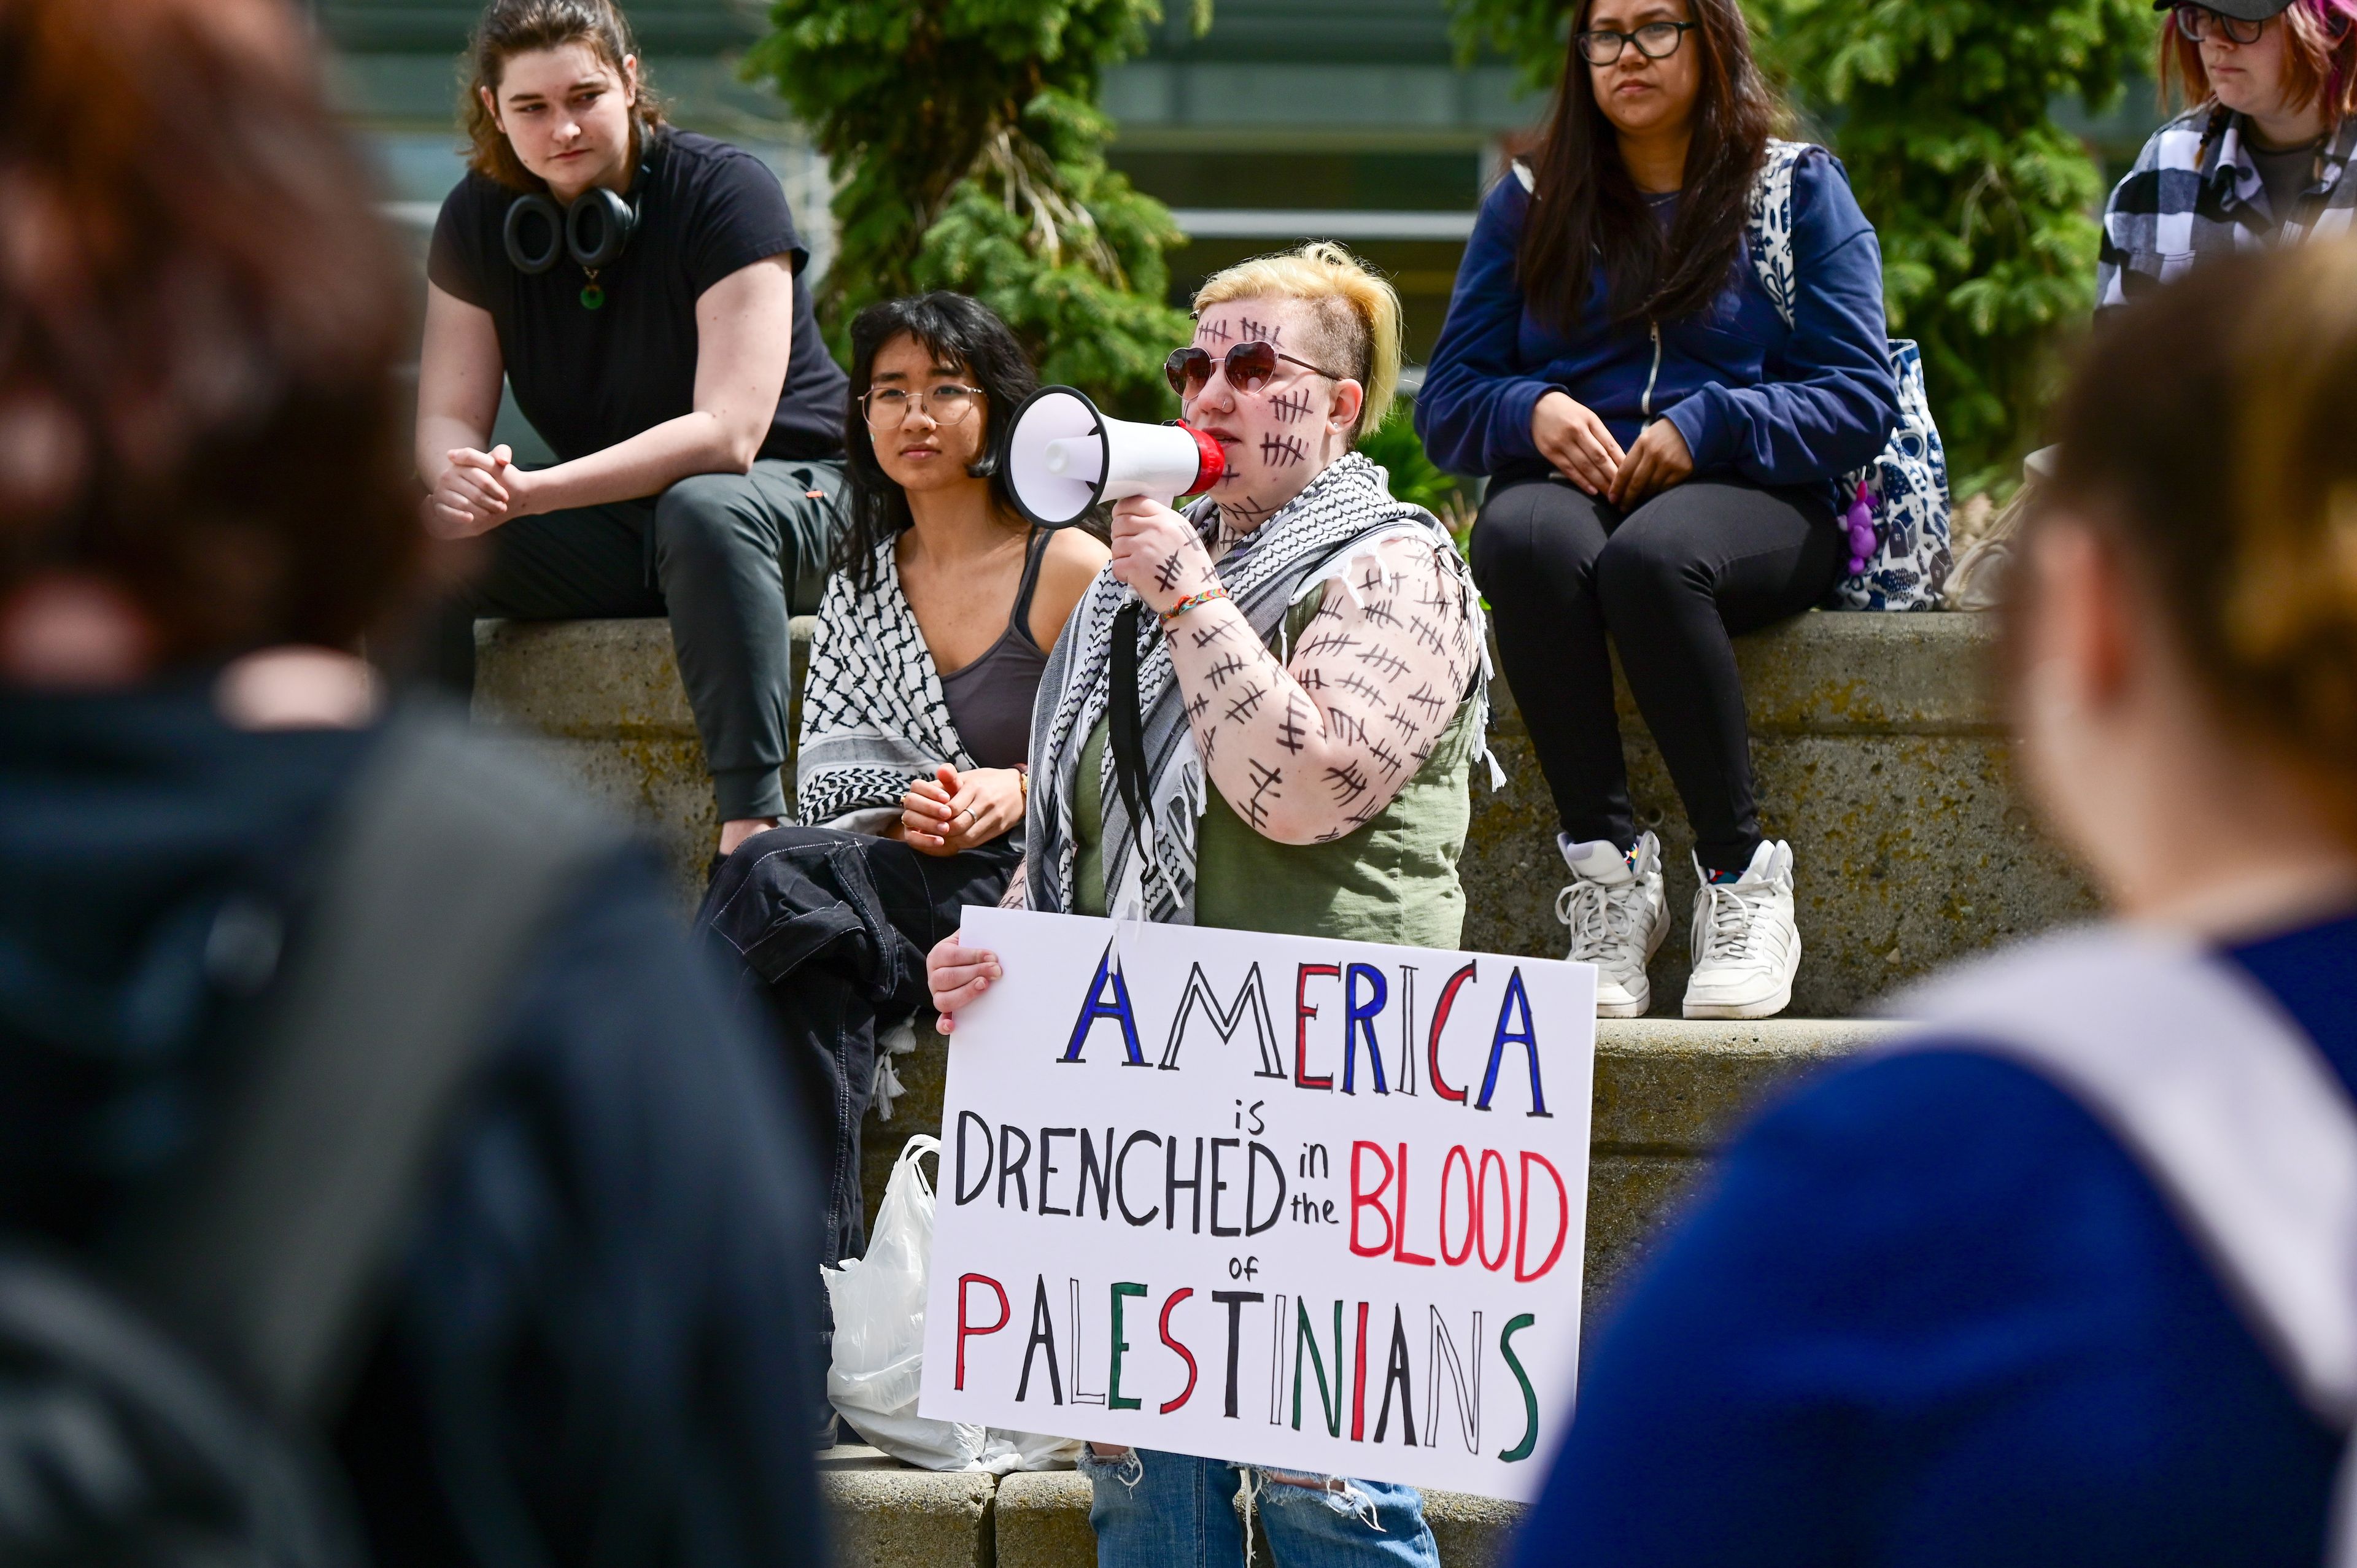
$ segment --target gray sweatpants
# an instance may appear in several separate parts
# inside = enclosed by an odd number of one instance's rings
[[[548,619],[668,616],[680,669],[703,741],[721,820],[789,816],[780,771],[789,757],[790,616],[817,609],[834,545],[844,525],[841,462],[759,459],[748,475],[709,474],[682,479],[654,498],[516,519],[491,533],[489,568],[454,605],[439,636],[436,662],[440,680],[462,693],[472,692],[475,618]]]

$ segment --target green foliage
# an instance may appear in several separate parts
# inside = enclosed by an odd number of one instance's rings
[[[2092,311],[2102,179],[2085,147],[2052,123],[2047,109],[2057,95],[2074,94],[2100,112],[2151,46],[2156,22],[2145,0],[1755,0],[1774,60],[1809,102],[1843,111],[1837,144],[1864,209],[1880,231],[1892,333],[1921,342],[1930,390],[1961,494],[2006,476],[2038,436],[2059,343]]]
[[[1746,0],[1763,65],[1808,109],[1837,125],[1835,145],[1881,242],[1891,334],[1921,342],[1929,390],[1961,496],[2008,473],[2037,436],[2059,344],[2092,310],[2101,177],[2083,146],[2051,122],[2047,110],[2056,96],[2076,95],[2100,113],[2150,49],[2156,24],[2147,0]],[[1551,85],[1561,68],[1568,12],[1559,0],[1451,0],[1460,47],[1495,46],[1514,55],[1533,85]]]
[[[1129,414],[1158,414],[1168,398],[1159,361],[1188,335],[1184,314],[1161,304],[1169,281],[1162,252],[1182,240],[1167,209],[1104,166],[1113,127],[1093,107],[1103,70],[1143,49],[1146,26],[1160,19],[1158,0],[774,0],[771,32],[748,56],[748,77],[771,82],[830,160],[839,187],[833,207],[842,238],[823,303],[837,340],[850,316],[870,301],[935,286],[972,293],[1006,317],[1039,362],[1043,377],[1079,383]]]

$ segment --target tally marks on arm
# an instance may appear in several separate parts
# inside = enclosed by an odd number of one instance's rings
[[[1351,557],[1329,582],[1321,607],[1301,636],[1286,669],[1329,738],[1315,783],[1321,791],[1315,842],[1331,842],[1362,826],[1387,807],[1428,758],[1469,690],[1480,657],[1471,591],[1439,556],[1447,543],[1424,538],[1391,538]],[[1279,734],[1280,744],[1297,745],[1312,716],[1292,710]]]

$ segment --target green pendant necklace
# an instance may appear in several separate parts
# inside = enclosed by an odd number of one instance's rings
[[[597,282],[597,274],[596,269],[584,269],[587,282],[579,295],[580,304],[586,310],[594,311],[598,310],[605,301],[605,292]]]

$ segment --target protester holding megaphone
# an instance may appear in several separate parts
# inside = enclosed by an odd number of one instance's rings
[[[1456,866],[1469,822],[1469,769],[1485,746],[1484,628],[1469,575],[1434,517],[1389,495],[1385,472],[1352,448],[1383,419],[1399,376],[1399,306],[1394,291],[1336,245],[1314,244],[1217,274],[1197,295],[1195,339],[1168,361],[1186,427],[1160,436],[1062,409],[1063,468],[1125,495],[1113,505],[1113,556],[1052,653],[1035,716],[1024,898],[1032,909],[1434,947],[1458,945],[1465,905]],[[1116,1450],[1086,1457],[1102,1563],[1244,1560],[1234,1502],[1258,1503],[1280,1562],[1438,1562],[1413,1487],[1339,1477],[1291,1475],[1168,1453]],[[997,958],[950,938],[932,950],[928,973],[943,1027],[1000,972]],[[1178,513],[1149,485],[1211,484],[1209,497]],[[1221,462],[1179,479],[1194,432],[1219,448]]]
[[[815,610],[840,519],[845,376],[827,353],[797,275],[808,256],[775,175],[746,151],[669,127],[642,81],[625,21],[611,0],[490,0],[470,44],[470,172],[446,199],[433,237],[415,441],[428,528],[446,538],[490,535],[487,569],[447,621],[436,660],[449,684],[471,685],[474,618],[667,617],[715,785],[722,853],[786,814],[780,771],[788,756],[789,610]],[[562,461],[528,470],[491,437],[504,375],[522,413]]]

